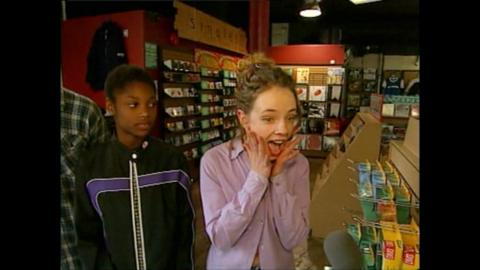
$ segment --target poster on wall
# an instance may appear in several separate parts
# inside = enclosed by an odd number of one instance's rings
[[[309,68],[297,68],[296,77],[297,81],[295,82],[300,83],[308,84],[309,80]]]
[[[341,86],[332,86],[331,95],[331,96],[330,100],[333,101],[340,101],[341,95]]]
[[[324,101],[326,100],[327,92],[327,86],[310,86],[309,93],[309,100],[312,101]]]
[[[296,87],[295,89],[299,100],[302,101],[306,101],[308,96],[308,86],[306,85],[296,85]]]
[[[272,23],[271,36],[271,46],[275,46],[288,44],[288,36],[289,24],[287,23]]]
[[[376,69],[374,68],[365,68],[363,74],[363,79],[366,80],[376,80]]]
[[[157,45],[155,44],[146,42],[145,45],[145,67],[148,68],[153,68],[151,69],[157,68],[157,62],[158,58],[157,53]]]
[[[340,113],[340,103],[332,102],[331,104],[330,102],[330,106],[329,117],[331,117],[338,118]]]
[[[325,103],[310,103],[309,108],[308,118],[323,118],[325,117],[326,105]]]

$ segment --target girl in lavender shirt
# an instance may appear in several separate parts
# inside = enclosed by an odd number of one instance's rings
[[[277,269],[281,270],[294,269],[293,248],[306,240],[309,230],[308,210],[310,198],[309,189],[309,161],[294,148],[300,140],[294,136],[296,132],[301,111],[292,78],[261,54],[253,54],[240,61],[237,86],[235,94],[238,102],[236,114],[241,127],[237,137],[211,149],[202,157],[200,169],[200,184],[206,231],[212,243],[207,257],[207,270],[226,269],[260,269],[264,270]]]

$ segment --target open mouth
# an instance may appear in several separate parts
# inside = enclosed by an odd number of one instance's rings
[[[286,140],[272,140],[268,142],[269,149],[270,151],[270,155],[273,156],[278,156],[281,152],[283,149],[286,142]]]

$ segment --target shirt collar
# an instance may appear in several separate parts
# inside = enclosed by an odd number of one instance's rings
[[[244,149],[241,138],[237,137],[233,139],[232,138],[231,144],[232,150],[231,148],[230,155],[230,159],[232,160],[237,158],[244,150]]]
[[[113,143],[115,146],[122,154],[131,158],[132,154],[137,154],[139,158],[143,156],[144,153],[148,147],[151,142],[151,139],[149,135],[145,138],[140,146],[134,149],[129,149],[126,147],[121,143],[120,143],[115,135],[112,135],[112,139]]]

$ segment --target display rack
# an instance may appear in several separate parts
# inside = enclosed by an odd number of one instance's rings
[[[368,113],[357,113],[338,141],[334,148],[327,156],[322,166],[321,174],[314,184],[310,209],[310,222],[313,236],[323,238],[329,233],[343,227],[343,223],[350,218],[350,214],[342,209],[351,209],[354,211],[361,211],[359,202],[349,194],[357,191],[355,188],[347,179],[355,177],[355,172],[351,170],[351,160],[377,160],[379,155],[381,130],[381,123]]]
[[[353,210],[345,211],[353,214],[350,222],[345,224],[346,229],[358,245],[363,259],[363,269],[419,269],[420,259],[420,222],[419,215],[420,205],[419,182],[419,119],[411,117],[408,124],[407,133],[404,141],[392,141],[388,160],[384,161],[364,162],[352,162],[352,171],[357,171],[357,179],[348,179],[356,185],[357,192],[350,194],[361,203],[363,216],[359,216]]]
[[[198,148],[201,137],[200,130],[200,123],[202,119],[201,112],[201,108],[198,103],[199,95],[197,85],[200,81],[200,75],[199,70],[194,60],[193,50],[186,49],[162,48],[160,51],[159,63],[161,75],[161,80],[159,85],[160,109],[159,119],[162,123],[161,132],[161,136],[165,142],[169,143],[178,147],[189,160],[198,160],[199,157]]]

